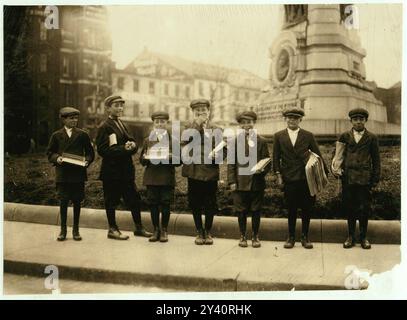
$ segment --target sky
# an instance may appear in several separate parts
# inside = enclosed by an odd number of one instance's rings
[[[268,78],[270,60],[268,56],[269,48],[281,30],[283,10],[281,5],[165,5],[109,6],[108,11],[113,50],[112,57],[119,68],[125,66],[145,48],[160,53],[180,56],[187,59],[251,71],[264,79]],[[374,80],[379,86],[387,88],[401,80],[402,42],[402,4],[358,4],[359,20],[359,34],[362,46],[368,52],[365,61],[367,80]]]

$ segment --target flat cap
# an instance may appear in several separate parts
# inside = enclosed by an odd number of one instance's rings
[[[256,121],[257,119],[257,114],[253,111],[242,111],[237,114],[236,117],[237,122],[239,122],[243,119],[253,120]]]
[[[204,106],[208,108],[210,107],[210,103],[209,100],[203,99],[196,99],[191,101],[190,106],[193,109],[199,107]]]
[[[122,102],[124,103],[125,101],[121,96],[117,95],[110,95],[112,96],[108,96],[104,101],[105,106],[109,106],[114,102]]]
[[[74,115],[79,115],[80,113],[81,112],[77,109],[72,107],[64,107],[60,109],[59,113],[60,117],[66,117]]]
[[[162,119],[169,120],[169,113],[164,111],[158,111],[154,112],[151,116],[152,121],[153,120],[158,119]]]
[[[367,110],[363,108],[355,108],[350,111],[348,115],[349,115],[349,118],[360,117],[366,117],[364,118],[368,119],[369,114]]]
[[[295,107],[296,108],[290,108],[283,111],[283,116],[286,117],[290,116],[303,117],[305,114],[303,109]]]

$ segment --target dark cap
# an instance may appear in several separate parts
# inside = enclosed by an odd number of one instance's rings
[[[204,99],[196,99],[191,101],[190,106],[193,109],[199,107],[204,106],[208,108],[210,108],[210,102],[208,100]]]
[[[299,117],[303,117],[305,114],[303,109],[299,108],[290,108],[283,111],[283,116],[285,117],[292,116]]]
[[[168,112],[162,111],[158,111],[154,112],[151,116],[152,121],[153,120],[158,119],[162,119],[169,120],[169,116]]]
[[[80,113],[81,112],[77,109],[72,107],[64,107],[59,110],[60,117],[66,117],[74,115],[79,115]]]
[[[348,114],[351,119],[355,117],[363,117],[367,119],[368,119],[369,114],[367,110],[363,108],[355,108],[350,111],[349,114]]]
[[[125,103],[125,101],[121,96],[117,95],[110,95],[112,96],[108,96],[104,101],[105,106],[112,106],[110,105],[114,102],[121,102]]]
[[[236,117],[237,122],[239,122],[243,119],[253,120],[256,121],[257,119],[257,114],[253,111],[241,111],[243,112],[239,112]]]

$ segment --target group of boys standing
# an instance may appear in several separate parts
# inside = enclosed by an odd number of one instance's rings
[[[96,139],[97,151],[102,158],[99,180],[103,183],[104,203],[109,227],[108,239],[127,240],[128,236],[121,233],[116,223],[115,210],[122,197],[130,211],[135,225],[134,235],[148,237],[151,242],[167,242],[171,203],[174,198],[175,178],[175,166],[181,165],[181,161],[172,161],[177,155],[172,153],[173,137],[168,129],[169,113],[162,111],[152,113],[153,129],[143,144],[139,161],[145,168],[143,182],[147,190],[147,199],[150,207],[153,233],[146,231],[142,224],[140,209],[140,196],[135,184],[135,171],[132,157],[139,149],[136,141],[120,118],[126,102],[119,95],[111,95],[104,100],[108,117],[99,127]],[[301,244],[306,249],[314,248],[308,236],[310,221],[315,202],[315,196],[311,196],[307,183],[305,169],[309,150],[322,157],[317,143],[312,133],[303,129],[299,125],[304,115],[303,109],[295,108],[282,112],[288,127],[274,134],[272,162],[249,175],[239,175],[239,169],[247,165],[236,162],[227,164],[228,185],[233,192],[233,202],[241,236],[239,242],[239,247],[247,247],[247,216],[252,216],[252,247],[260,248],[259,231],[262,207],[266,185],[265,176],[273,168],[279,186],[283,189],[285,202],[288,210],[288,236],[284,248],[294,248],[297,211],[300,207],[302,221]],[[358,108],[349,112],[352,128],[340,136],[339,141],[345,145],[342,180],[342,197],[343,207],[348,217],[348,236],[343,246],[348,249],[356,244],[355,228],[357,218],[359,221],[361,247],[368,250],[371,246],[367,238],[367,229],[371,198],[371,188],[376,186],[380,178],[380,157],[377,137],[364,128],[369,115],[366,109]],[[87,168],[94,159],[94,151],[87,133],[77,127],[79,112],[76,108],[67,107],[60,110],[60,116],[65,126],[52,134],[47,152],[49,161],[55,165],[57,190],[60,201],[61,231],[57,240],[62,241],[66,239],[67,233],[66,219],[69,200],[73,202],[74,209],[73,240],[80,240],[79,227],[80,204],[84,197],[84,184]],[[210,122],[210,101],[203,99],[191,101],[193,120],[187,128],[196,130],[201,138],[201,161],[197,163],[182,164],[182,175],[188,179],[188,200],[197,232],[196,245],[213,245],[213,238],[211,232],[214,216],[217,212],[217,195],[219,176],[219,164],[204,162],[206,130],[216,128]],[[263,137],[251,134],[257,119],[256,113],[252,111],[239,112],[236,119],[241,129],[242,141],[246,142],[244,148],[246,156],[253,148],[258,160],[270,158],[267,142]],[[164,139],[169,143],[168,162],[155,163],[149,156],[149,150]],[[85,160],[84,167],[63,162],[63,153],[70,153],[83,156]],[[329,173],[328,166],[323,162],[325,173]]]

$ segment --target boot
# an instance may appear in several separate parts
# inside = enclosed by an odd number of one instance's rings
[[[162,242],[168,242],[168,237],[167,228],[162,228],[159,241]]]
[[[362,238],[361,241],[361,247],[364,249],[371,249],[371,245],[369,241],[365,238]]]
[[[197,236],[195,240],[195,244],[198,245],[203,245],[205,243],[205,239],[204,232],[203,230],[198,230],[198,232]]]
[[[259,248],[261,247],[261,243],[260,242],[257,234],[255,234],[254,236],[253,234],[252,241],[252,247],[255,248]]]
[[[242,234],[240,238],[239,245],[241,247],[248,247],[247,238],[246,240],[246,235],[244,234]]]
[[[355,241],[356,243],[354,235],[349,235],[343,244],[343,248],[348,249],[353,247],[354,245],[355,247]]]
[[[57,241],[62,241],[66,240],[67,231],[67,227],[65,226],[61,226],[60,234],[59,235],[57,239]]]
[[[134,235],[137,236],[148,237],[148,238],[152,236],[153,235],[152,233],[147,231],[142,225],[136,225],[136,230],[135,228]]]
[[[313,248],[313,244],[309,241],[308,236],[309,235],[303,234],[301,238],[301,243],[303,247],[307,249],[311,249]]]
[[[295,237],[293,236],[289,236],[288,240],[287,238],[285,245],[284,243],[284,248],[289,249],[293,248],[295,244]]]
[[[159,228],[155,228],[153,234],[150,236],[149,241],[150,242],[156,242],[160,240],[160,230]]]
[[[204,241],[206,245],[212,245],[213,243],[213,239],[211,235],[210,231],[205,231],[205,234]]]
[[[108,233],[107,237],[110,239],[119,240],[128,240],[129,238],[129,236],[125,235],[122,234],[118,228],[119,227],[110,227]]]
[[[79,231],[79,227],[75,227],[75,225],[72,232],[73,236],[73,239],[76,241],[80,241],[82,240],[82,236],[81,238]]]

